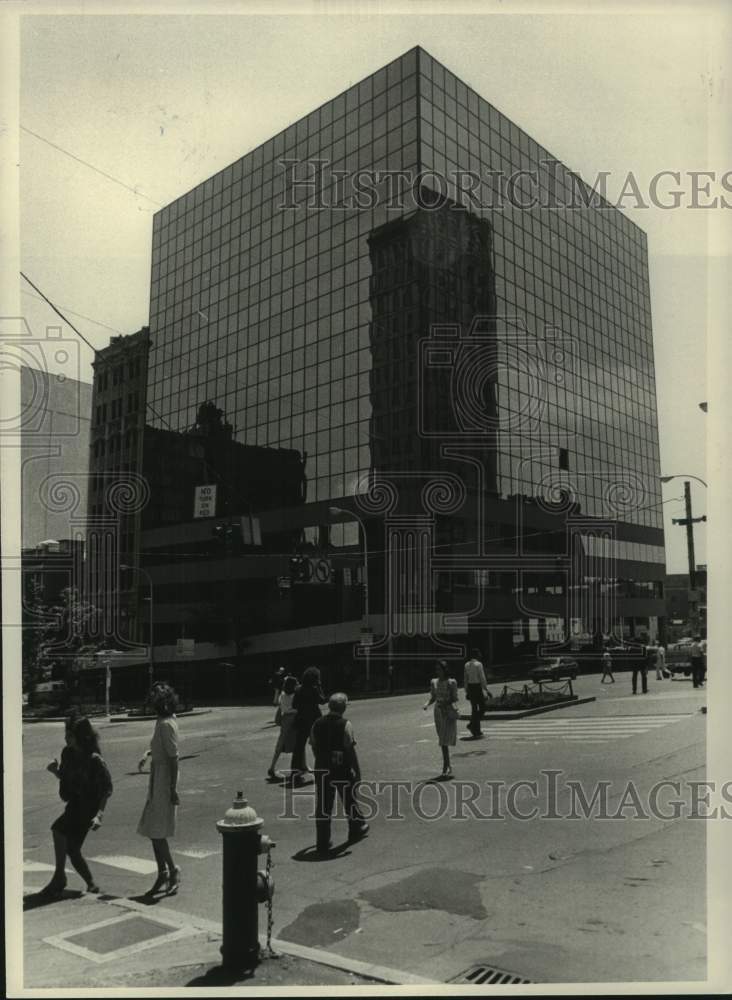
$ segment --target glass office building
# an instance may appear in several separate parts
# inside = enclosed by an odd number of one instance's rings
[[[584,516],[613,519],[619,526],[612,555],[639,568],[644,581],[664,578],[659,456],[646,238],[641,230],[597,195],[545,149],[423,50],[415,48],[306,116],[158,212],[153,221],[148,423],[180,432],[191,425],[203,400],[220,407],[240,443],[297,450],[306,460],[307,503],[341,500],[363,490],[369,474],[435,465],[451,373],[440,384],[419,346],[429,336],[462,338],[463,362],[482,339],[492,345],[485,374],[467,387],[488,416],[481,445],[492,453],[486,489],[497,499],[572,494]],[[426,240],[430,275],[411,279]],[[435,396],[423,427],[418,384]]]

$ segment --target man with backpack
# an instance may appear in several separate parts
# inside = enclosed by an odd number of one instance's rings
[[[336,793],[341,798],[348,821],[349,841],[354,841],[366,835],[369,827],[360,812],[354,796],[354,787],[361,778],[359,761],[356,752],[356,741],[350,721],[344,718],[348,700],[344,693],[334,693],[329,697],[327,714],[315,720],[311,730],[311,741],[315,758],[316,826],[316,848],[319,853],[327,853],[331,848],[331,820]]]

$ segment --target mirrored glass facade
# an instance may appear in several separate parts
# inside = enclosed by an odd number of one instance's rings
[[[658,443],[646,237],[629,219],[605,203],[587,206],[591,192],[534,140],[422,50],[415,48],[296,123],[163,209],[153,220],[148,423],[179,432],[193,424],[198,406],[208,399],[221,409],[240,443],[297,450],[306,457],[307,502],[352,495],[373,469],[424,467],[424,455],[434,456],[419,433],[415,381],[422,378],[417,341],[437,322],[470,326],[472,309],[497,315],[490,329],[498,361],[484,403],[496,420],[490,488],[497,496],[534,495],[563,484],[578,497],[584,515],[613,516],[647,529],[646,545],[635,545],[641,559],[663,562]],[[420,310],[411,276],[397,281],[410,256],[390,249],[389,226],[430,212],[414,202],[413,185],[420,172],[421,186],[462,207],[474,221],[457,227],[469,244],[477,240],[476,263],[461,257],[459,291],[450,288],[455,261],[431,268],[428,284],[434,308]],[[517,330],[540,359],[528,372],[509,360]],[[528,424],[516,418],[539,394],[539,417]]]

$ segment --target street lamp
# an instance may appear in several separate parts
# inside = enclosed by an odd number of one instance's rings
[[[149,681],[148,688],[152,689],[154,670],[154,656],[153,605],[153,585],[152,580],[148,572],[141,567],[135,567],[125,564],[121,564],[119,569],[140,573],[145,577],[148,583],[149,591],[149,597],[144,599],[149,601],[149,654],[148,673]]]
[[[370,632],[369,593],[369,575],[367,535],[365,523],[359,514],[352,510],[346,510],[339,507],[329,507],[329,516],[334,517],[344,516],[355,519],[361,526],[363,537],[364,569],[363,596],[363,615],[365,623],[365,631]],[[370,684],[370,648],[371,636],[368,635],[365,653],[366,679],[367,690]]]
[[[700,477],[687,474],[682,475],[678,474],[676,475],[671,475],[663,476],[659,477],[661,482],[665,484],[677,478],[682,478],[693,479],[699,482],[706,488],[708,487],[708,484],[702,479]]]

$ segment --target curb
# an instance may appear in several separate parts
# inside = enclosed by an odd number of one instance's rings
[[[150,722],[155,721],[156,716],[152,714],[147,715],[132,715],[110,716],[108,721],[111,723],[137,722]],[[184,718],[212,713],[213,709],[198,709],[198,710],[176,713],[176,718]]]
[[[299,958],[379,981],[385,984],[404,985],[440,985],[437,981],[403,971],[361,961],[327,951],[273,939],[272,944],[274,950],[295,958]],[[266,937],[261,935],[260,944],[264,947],[266,943]]]
[[[484,712],[481,721],[484,722],[495,720],[496,721],[511,720],[558,710],[565,708],[596,701],[596,696],[587,696],[582,698],[578,697],[571,700],[558,703],[523,710],[499,712]],[[469,714],[464,714],[459,717],[461,721],[469,721],[471,717]]]
[[[22,725],[44,723],[55,723],[60,722],[62,723],[66,721],[67,716],[64,715],[60,716],[38,717],[22,717]],[[88,717],[92,723],[99,721],[107,721],[108,717],[103,714],[99,715],[90,715]]]
[[[156,715],[133,715],[107,716],[102,714],[89,716],[90,721],[97,722],[120,723],[134,721],[155,721]],[[62,723],[66,721],[66,716],[39,717],[28,717],[22,718],[22,724],[55,723]],[[176,718],[182,718],[212,713],[213,709],[208,708],[189,711],[188,712],[176,713]]]
[[[391,985],[441,985],[433,980],[410,973],[362,961],[328,951],[301,945],[273,938],[271,943],[274,951],[294,958],[298,958]],[[199,918],[167,908],[155,907],[155,911],[160,917],[183,926],[192,927],[203,933],[207,933],[218,938],[222,937],[222,923],[204,918]],[[153,919],[155,914],[150,915],[148,907],[136,901],[124,898],[105,901],[111,905],[141,913]],[[260,938],[260,945],[263,950],[266,946],[266,935],[262,934]]]

